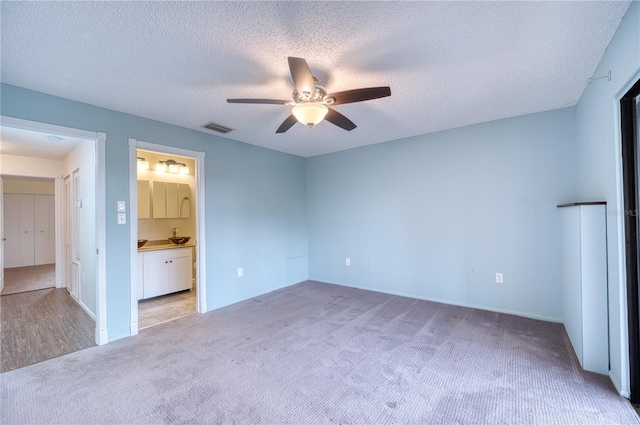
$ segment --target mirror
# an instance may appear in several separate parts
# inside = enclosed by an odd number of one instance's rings
[[[179,183],[177,188],[178,210],[178,218],[190,218],[190,186],[187,184]]]
[[[178,184],[175,182],[166,182],[165,185],[166,190],[165,194],[166,200],[166,218],[178,218]]]
[[[153,198],[152,206],[153,206],[152,210],[153,218],[166,218],[166,182],[152,181],[152,200]]]

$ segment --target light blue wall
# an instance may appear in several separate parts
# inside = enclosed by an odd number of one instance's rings
[[[611,69],[612,80],[600,79],[587,86],[576,108],[577,140],[578,193],[581,200],[605,200],[610,213],[607,218],[607,230],[610,346],[611,376],[618,390],[629,392],[628,361],[628,349],[626,332],[626,305],[623,263],[623,216],[611,213],[623,209],[619,176],[621,171],[619,100],[629,88],[631,84],[640,78],[640,2],[634,1],[630,7],[594,74],[596,76],[606,75]]]
[[[307,160],[309,244],[309,274],[311,279],[489,309],[554,320],[561,320],[561,217],[556,205],[573,199],[576,189],[574,108],[569,108],[493,122],[315,157]],[[504,272],[504,284],[495,283],[495,272]],[[345,257],[351,257],[351,267],[345,266]]]
[[[307,279],[306,260],[307,252],[305,162],[303,158],[264,149],[215,136],[24,89],[1,84],[1,113],[6,116],[86,130],[106,133],[106,227],[107,316],[109,341],[129,335],[130,310],[129,225],[116,225],[116,200],[129,200],[128,138],[147,142],[205,152],[206,186],[207,298],[208,308],[212,309],[290,284]],[[238,279],[236,273],[238,267],[244,267],[244,278]],[[290,258],[303,258],[302,267],[299,261],[292,264]]]

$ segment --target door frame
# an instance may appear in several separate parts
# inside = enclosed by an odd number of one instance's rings
[[[106,227],[105,156],[106,133],[94,132],[10,117],[0,116],[2,126],[89,140],[94,142],[94,156],[96,167],[96,185],[95,189],[96,195],[96,224],[97,228],[96,237],[96,296],[95,343],[102,346],[108,342],[106,285]],[[63,263],[61,229],[63,216],[62,211],[63,194],[61,190],[62,180],[62,175],[51,176],[47,175],[29,175],[33,177],[56,178],[55,205],[56,221],[56,269],[62,269]],[[55,277],[57,284],[59,275]],[[3,249],[0,255],[4,255]]]
[[[204,177],[205,153],[146,142],[129,138],[129,188],[130,196],[129,200],[130,240],[130,281],[131,313],[130,332],[131,336],[138,334],[138,287],[137,283],[138,275],[138,259],[137,236],[138,232],[137,183],[137,149],[146,150],[166,154],[194,158],[195,162],[195,179],[196,189],[195,204],[196,218],[195,222],[196,230],[196,312],[201,314],[207,312],[206,286],[206,276],[205,209],[205,181]]]
[[[640,295],[639,291],[640,277],[640,245],[639,241],[640,219],[638,212],[640,207],[639,200],[640,161],[638,157],[640,146],[638,127],[636,98],[640,96],[640,80],[639,78],[620,100],[621,150],[622,158],[624,211],[625,261],[629,356],[629,376],[630,392],[629,397],[632,403],[640,403]]]

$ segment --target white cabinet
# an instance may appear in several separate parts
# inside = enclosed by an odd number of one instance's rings
[[[165,182],[152,181],[152,214],[153,218],[166,218],[166,199],[165,194],[166,190],[166,186]]]
[[[53,195],[13,194],[4,194],[4,202],[5,250],[5,267],[10,268],[55,263],[55,204]]]
[[[185,248],[167,249],[154,251],[150,251],[139,253],[138,278],[138,299],[149,298],[184,290],[192,288],[192,275],[191,271],[192,257],[192,247]]]
[[[563,237],[563,322],[580,364],[585,370],[608,375],[609,367],[607,286],[606,218],[606,205],[602,203],[577,203],[562,205]]]
[[[190,186],[186,183],[151,181],[152,193],[152,214],[153,218],[190,218]],[[138,186],[139,205],[141,204],[140,197],[141,190],[146,190],[140,188],[140,180]],[[147,218],[141,216],[139,213],[139,218]],[[139,210],[143,210],[139,206]]]
[[[165,182],[166,190],[165,194],[166,200],[166,218],[178,218],[178,184],[174,182]]]
[[[150,210],[150,185],[148,180],[137,180],[137,196],[138,218],[141,219],[147,219],[151,217]]]
[[[183,183],[178,183],[178,214],[179,218],[190,218],[190,185]]]

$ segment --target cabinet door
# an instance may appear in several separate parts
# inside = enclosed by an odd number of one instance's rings
[[[51,264],[50,258],[49,223],[50,222],[49,217],[49,195],[34,195],[34,205],[35,209],[34,214],[34,238],[35,242],[34,251],[34,265]]]
[[[176,253],[179,255],[170,260],[168,281],[169,287],[169,292],[175,292],[190,289],[192,285],[191,276],[192,276],[191,269],[191,259],[190,248],[188,253],[181,249],[182,253]]]
[[[165,182],[166,190],[165,194],[166,198],[166,218],[178,218],[178,184],[174,182]]]
[[[178,183],[178,212],[179,218],[190,218],[190,185],[183,183]]]
[[[20,263],[19,251],[20,235],[20,231],[19,222],[20,218],[19,203],[19,195],[13,194],[4,194],[3,204],[4,224],[4,236],[6,239],[4,247],[4,264],[5,268],[9,268],[18,267]]]
[[[155,252],[143,253],[143,293],[144,299],[166,294],[168,290],[167,279],[168,261],[163,256],[161,251]]]
[[[165,196],[166,188],[165,182],[153,181],[152,184],[152,212],[153,218],[166,218],[166,200]]]
[[[148,180],[137,180],[137,196],[138,218],[141,219],[146,219],[150,218],[150,185]]]
[[[35,264],[34,247],[35,243],[34,234],[34,195],[26,194],[19,194],[20,225],[19,259],[19,266],[31,266]]]

